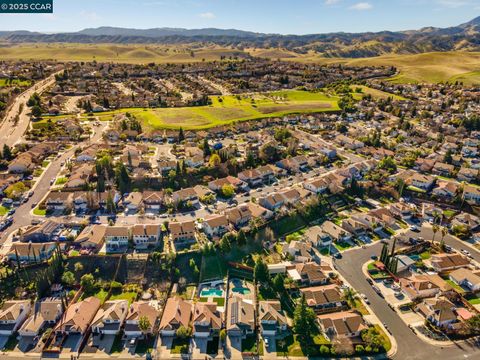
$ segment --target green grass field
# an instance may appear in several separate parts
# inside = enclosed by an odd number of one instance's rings
[[[212,97],[212,105],[195,107],[167,108],[144,109],[140,108],[123,109],[95,114],[100,120],[111,120],[116,114],[128,112],[136,116],[144,125],[148,129],[176,129],[180,128],[194,130],[204,129],[243,121],[284,116],[289,114],[302,113],[314,113],[339,110],[337,97],[318,92],[296,91],[282,91],[262,94],[219,96]]]
[[[23,81],[17,80],[19,79],[14,79],[12,82],[7,84],[7,79],[0,79],[0,88],[8,86],[15,86],[26,87],[30,86],[30,81],[25,80]]]

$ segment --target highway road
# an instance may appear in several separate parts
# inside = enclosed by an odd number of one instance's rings
[[[55,80],[55,76],[59,72],[53,74],[47,78],[37,83],[18,96],[6,114],[3,121],[0,126],[0,148],[5,144],[11,147],[20,141],[29,126],[30,120],[29,114],[30,110],[26,105],[26,103],[31,96],[36,92],[40,94],[54,84]],[[19,120],[17,124],[14,123],[14,119],[19,114]],[[23,103],[23,108],[21,114],[19,111]]]
[[[360,248],[348,251],[343,253],[343,258],[335,261],[338,270],[342,275],[353,287],[357,292],[365,294],[370,300],[370,306],[379,319],[388,326],[397,342],[398,346],[398,350],[394,358],[400,360],[414,360],[443,359],[455,360],[460,359],[480,359],[480,348],[474,344],[473,340],[466,343],[462,342],[450,347],[441,347],[432,345],[425,342],[412,332],[398,314],[389,307],[384,299],[378,296],[367,281],[362,272],[362,266],[365,262],[369,261],[372,254],[379,255],[381,251],[382,243],[378,242],[364,249]],[[456,240],[453,236],[445,239],[448,244],[457,249],[464,247],[460,240]],[[469,250],[476,257],[480,257],[479,251]],[[437,235],[439,241],[441,237]]]

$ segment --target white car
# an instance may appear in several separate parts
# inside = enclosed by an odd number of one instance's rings
[[[467,257],[472,258],[472,256],[470,252],[464,249],[461,249],[461,253],[462,253],[467,256]]]
[[[360,294],[360,297],[364,300],[366,304],[370,304],[368,297],[364,294],[362,294],[364,293]]]

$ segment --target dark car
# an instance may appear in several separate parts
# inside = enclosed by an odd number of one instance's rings
[[[378,260],[378,256],[376,255],[371,255],[370,259],[371,258],[373,260]]]
[[[333,258],[340,259],[343,257],[341,253],[339,252],[335,253],[333,256],[335,257]]]

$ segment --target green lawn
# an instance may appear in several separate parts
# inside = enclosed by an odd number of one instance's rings
[[[65,177],[60,177],[56,179],[55,184],[56,185],[62,185],[68,182],[68,179]]]
[[[111,118],[120,113],[129,112],[141,120],[146,128],[159,129],[177,129],[181,127],[185,129],[205,129],[234,122],[276,117],[298,113],[315,113],[329,111],[338,111],[338,97],[330,96],[324,93],[292,90],[249,95],[211,96],[212,105],[206,106],[171,108],[155,108],[149,109],[135,108],[96,113],[95,116]]]
[[[99,290],[96,293],[92,294],[83,293],[81,298],[83,299],[93,296],[99,299],[103,303],[105,300],[108,294],[107,290],[106,292],[103,288]]]
[[[387,335],[379,325],[374,325],[374,326],[378,331],[382,337],[382,344],[386,352],[388,352],[391,348],[392,345],[388,336]]]
[[[472,295],[466,296],[467,301],[471,304],[474,305],[480,305],[480,294],[478,295]]]
[[[7,214],[9,210],[9,209],[5,207],[0,205],[0,216],[3,216]]]
[[[431,255],[430,251],[425,251],[423,252],[419,255],[422,260],[426,260],[430,258],[431,256]]]
[[[218,255],[214,254],[215,255],[205,256],[203,257],[201,266],[200,275],[201,281],[210,279],[223,278],[224,276]]]
[[[353,246],[348,243],[344,242],[335,242],[334,245],[339,251],[343,251],[352,247]]]
[[[285,356],[302,357],[306,355],[303,352],[300,344],[297,339],[297,335],[290,335],[282,340],[276,340],[277,355],[281,356]]]
[[[448,219],[452,218],[456,213],[456,211],[448,209],[443,211],[443,215]]]
[[[30,86],[31,82],[28,80],[24,80],[14,79],[10,82],[7,85],[7,79],[0,79],[0,88],[9,86],[10,87],[18,86],[21,87],[26,87]]]
[[[112,294],[109,300],[128,300],[130,304],[134,302],[137,296],[137,293],[135,292],[123,292],[119,294]]]
[[[44,210],[38,208],[37,206],[33,211],[33,214],[39,216],[45,216],[46,214],[46,209],[42,209]]]
[[[42,167],[45,168],[50,164],[50,161],[46,160],[45,159],[42,163]]]
[[[461,294],[465,293],[465,290],[461,288],[461,287],[451,280],[449,279],[447,279],[446,282],[450,285],[458,292]]]

